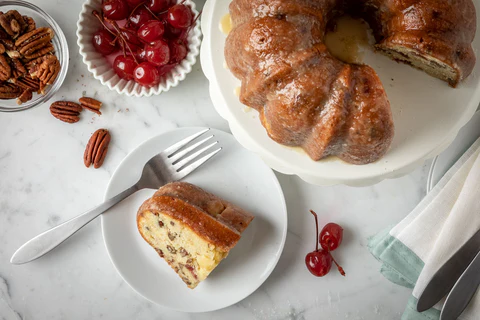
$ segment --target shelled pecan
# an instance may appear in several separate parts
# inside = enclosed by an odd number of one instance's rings
[[[33,78],[39,78],[40,82],[46,85],[52,85],[55,80],[60,70],[60,63],[55,55],[47,55],[43,56],[44,60],[41,64],[37,64],[33,70],[34,71],[30,70],[30,76]]]
[[[50,109],[51,114],[56,118],[64,122],[70,123],[74,123],[79,121],[80,119],[79,115],[83,108],[78,104],[74,102],[66,101],[58,101],[51,104]]]
[[[27,26],[25,32],[29,32],[35,30],[36,28],[36,24],[33,18],[29,17],[24,15],[23,18]]]
[[[2,55],[0,55],[0,80],[2,81],[6,81],[10,79],[12,72],[10,64],[8,62],[6,57]]]
[[[25,76],[25,75],[27,71],[25,67],[22,62],[18,59],[11,59],[12,75],[13,78],[16,79]]]
[[[78,100],[83,108],[95,113],[99,115],[101,115],[100,109],[102,106],[102,102],[99,101],[95,99],[87,97],[83,97]]]
[[[17,104],[20,105],[32,99],[32,90],[28,89],[25,89],[21,95],[17,98]]]
[[[38,79],[34,79],[32,78],[28,75],[25,75],[27,76],[18,79],[14,82],[15,84],[23,89],[29,89],[34,92],[39,92],[40,88],[40,82]]]
[[[105,129],[100,129],[95,131],[87,144],[86,149],[84,155],[84,163],[87,168],[93,164],[94,168],[99,168],[103,163],[108,150],[108,148],[111,138],[110,133]]]
[[[54,36],[54,33],[52,29],[45,27],[41,27],[27,33],[19,37],[15,42],[15,46],[19,53],[24,56],[30,55],[37,51],[42,49],[49,44],[51,40]]]
[[[5,13],[0,15],[0,25],[7,33],[9,35],[14,39],[18,37],[21,33],[25,31],[28,26],[24,19],[17,10],[10,10]]]
[[[0,82],[7,82],[15,85],[15,88],[1,84],[4,91],[0,91],[0,95],[4,100],[8,96],[18,97],[17,103],[22,103],[31,99],[33,91],[41,94],[45,94],[47,86],[53,84],[59,73],[61,68],[60,63],[55,54],[55,49],[51,41],[55,35],[53,29],[46,27],[37,27],[33,18],[26,16],[22,16],[17,10],[11,10],[5,13],[0,11]],[[6,89],[8,93],[4,92]]]
[[[0,99],[13,99],[19,97],[22,93],[22,89],[14,84],[10,83],[1,83],[0,86]]]

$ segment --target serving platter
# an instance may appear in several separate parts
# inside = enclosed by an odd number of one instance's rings
[[[445,83],[411,67],[397,63],[379,54],[367,50],[362,61],[373,67],[381,79],[391,103],[396,129],[396,134],[391,148],[384,158],[372,164],[361,166],[352,165],[335,158],[315,162],[297,148],[289,148],[276,143],[268,137],[258,118],[258,113],[246,107],[239,102],[236,91],[240,83],[225,66],[224,47],[226,36],[219,28],[220,22],[227,13],[230,1],[208,0],[205,5],[202,18],[202,27],[204,38],[201,49],[201,61],[203,70],[210,83],[210,95],[217,112],[228,121],[231,130],[236,139],[246,148],[260,155],[271,168],[282,173],[297,175],[307,182],[318,185],[345,184],[355,186],[370,185],[389,178],[394,178],[407,174],[427,160],[434,157],[446,149],[455,138],[458,132],[473,116],[480,100],[480,63],[477,63],[472,74],[454,90]],[[473,45],[476,52],[480,49],[480,39],[477,32]],[[480,0],[474,0],[477,10],[480,10]]]
[[[427,181],[427,192],[430,192],[445,174],[456,162],[472,145],[480,136],[480,111],[477,111],[470,121],[462,128],[456,138],[446,150],[433,159],[430,169]]]

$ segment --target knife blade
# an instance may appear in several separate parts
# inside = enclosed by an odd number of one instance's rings
[[[456,283],[447,298],[441,313],[440,320],[456,320],[460,316],[475,294],[480,284],[480,251]]]
[[[419,297],[417,305],[417,311],[422,312],[431,308],[444,297],[445,297],[465,270],[474,259],[480,247],[480,230],[479,230],[436,272]]]

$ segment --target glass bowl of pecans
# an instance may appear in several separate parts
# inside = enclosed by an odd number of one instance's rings
[[[26,110],[41,105],[50,99],[60,88],[66,76],[69,58],[68,45],[63,32],[53,18],[37,6],[31,3],[21,0],[9,1],[0,1],[0,112],[13,112]]]

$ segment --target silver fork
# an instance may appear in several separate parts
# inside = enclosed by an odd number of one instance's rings
[[[42,233],[27,242],[18,249],[12,257],[10,262],[13,264],[24,264],[39,258],[52,250],[66,240],[83,227],[101,214],[137,191],[145,188],[156,189],[170,182],[177,181],[183,178],[203,164],[219,152],[223,148],[219,148],[207,154],[196,160],[197,156],[198,157],[218,143],[218,140],[206,145],[213,136],[212,135],[192,145],[185,148],[188,144],[211,129],[206,129],[190,136],[171,146],[149,160],[144,166],[141,177],[136,184],[98,206],[53,228]]]

